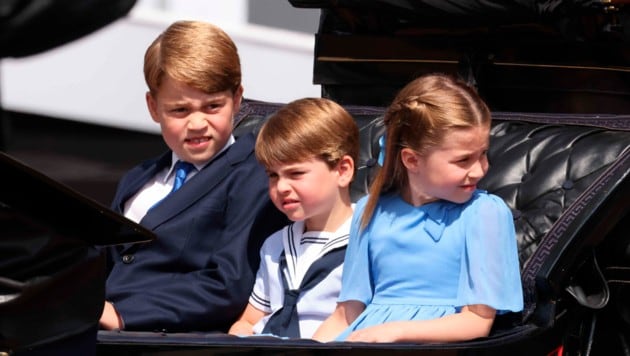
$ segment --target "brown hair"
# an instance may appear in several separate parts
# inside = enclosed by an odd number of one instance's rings
[[[172,24],[154,40],[145,52],[144,63],[144,72],[145,80],[153,96],[158,91],[165,75],[207,93],[215,93],[231,89],[233,94],[241,86],[241,72],[239,56],[235,45],[229,36],[217,26],[209,23],[197,21],[177,21]]]
[[[257,159],[264,165],[268,167],[274,164],[299,162],[313,157],[323,160],[332,170],[344,155],[348,155],[357,163],[359,148],[359,134],[358,127],[351,115],[340,105],[331,100],[322,98],[306,98],[293,101],[282,107],[267,120],[259,132],[256,142],[255,151]]]
[[[475,89],[454,77],[444,74],[435,73],[422,76],[407,84],[397,95],[385,113],[384,122],[386,129],[385,160],[370,187],[368,201],[361,220],[361,226],[365,228],[371,219],[380,195],[389,192],[399,192],[408,185],[408,176],[401,159],[401,149],[407,147],[416,151],[420,154],[425,154],[427,150],[440,145],[448,130],[490,125],[491,115],[490,111]]]

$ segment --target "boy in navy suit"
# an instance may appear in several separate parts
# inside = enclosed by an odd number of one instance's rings
[[[110,269],[106,287],[106,301],[100,324],[102,329],[114,329],[174,332],[197,331],[225,331],[235,320],[246,304],[253,284],[259,248],[265,237],[286,223],[286,219],[273,205],[267,196],[265,171],[257,162],[254,155],[255,136],[251,134],[236,138],[232,135],[233,117],[239,109],[243,92],[239,57],[236,46],[225,32],[210,23],[191,21],[178,21],[169,26],[147,49],[144,60],[144,76],[149,89],[146,95],[147,106],[154,121],[160,125],[163,138],[170,150],[158,157],[144,162],[132,169],[121,179],[112,205],[113,209],[155,232],[157,239],[149,243],[114,247],[109,250]]]

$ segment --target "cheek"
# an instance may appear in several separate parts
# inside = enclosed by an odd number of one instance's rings
[[[301,182],[301,184],[294,188],[298,193],[305,204],[314,205],[318,205],[325,201],[330,200],[336,193],[339,189],[337,181],[328,176],[321,176],[319,179],[315,178],[307,181]],[[312,187],[318,187],[315,189]]]
[[[273,188],[270,184],[268,191],[268,194],[270,199],[273,204],[278,210],[282,211],[282,203],[283,197],[273,185]]]
[[[484,174],[484,176],[487,172],[489,168],[489,163],[487,159],[484,159],[481,164],[482,170]]]
[[[283,194],[281,189],[279,188],[277,180],[273,182],[269,182],[268,185],[268,194],[270,198],[274,203],[281,200],[282,199],[284,194]]]
[[[174,138],[178,136],[181,131],[181,130],[179,126],[176,121],[172,120],[162,120],[160,123],[161,130],[164,136],[168,136],[170,138]]]
[[[218,119],[214,122],[214,126],[218,129],[216,130],[224,131],[228,131],[232,126],[232,121],[231,117],[222,117],[220,118],[216,118]]]
[[[217,131],[226,133],[231,131],[233,124],[233,115],[230,110],[226,110],[219,113],[215,116],[211,118],[210,123]]]
[[[268,183],[268,194],[271,196],[275,195],[277,192],[277,187],[276,183],[269,180]]]

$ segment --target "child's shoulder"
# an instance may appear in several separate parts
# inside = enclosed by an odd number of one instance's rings
[[[394,193],[388,192],[389,193],[384,193],[378,196],[378,204],[380,205],[401,199],[399,195]],[[355,211],[358,210],[363,209],[367,203],[369,199],[370,195],[366,194],[357,200],[354,207]]]
[[[122,182],[137,179],[137,177],[146,174],[146,172],[156,172],[162,167],[166,167],[170,164],[171,160],[171,151],[169,150],[155,157],[149,158],[137,163],[131,168],[124,173],[120,180]]]
[[[263,243],[261,250],[269,252],[284,248],[283,242],[283,238],[285,234],[292,235],[288,233],[290,230],[295,228],[296,226],[301,224],[301,222],[293,222],[284,226],[267,237]],[[297,230],[303,229],[298,226]]]
[[[473,194],[470,200],[463,206],[464,210],[475,214],[482,213],[480,212],[490,213],[492,212],[502,214],[511,213],[510,209],[506,202],[500,197],[494,194],[492,194],[484,190],[478,189]]]
[[[292,224],[288,224],[277,230],[267,237],[264,242],[263,246],[266,245],[274,245],[279,243],[281,244],[282,242],[282,238],[284,230],[289,228],[293,225]]]
[[[504,200],[500,197],[494,194],[490,193],[485,190],[477,189],[473,194],[472,198],[469,200],[474,204],[495,204],[505,206],[507,206]]]
[[[365,195],[357,200],[354,204],[353,208],[355,212],[360,211],[362,211],[366,205],[369,198],[369,195]]]

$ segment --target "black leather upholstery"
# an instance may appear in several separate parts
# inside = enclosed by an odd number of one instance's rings
[[[597,210],[603,202],[586,202],[583,197],[594,194],[608,194],[619,185],[629,186],[627,174],[630,164],[630,116],[507,113],[494,112],[489,154],[490,168],[480,187],[502,197],[512,210],[516,227],[526,304],[525,319],[533,312],[537,300],[536,277],[542,262],[559,242],[570,244],[570,240],[561,234],[546,238],[551,229],[566,231],[566,225],[574,222],[576,214],[583,210]],[[378,139],[384,132],[381,117],[385,109],[381,107],[345,106],[359,124],[361,139],[361,148],[357,174],[352,186],[352,196],[355,200],[367,193],[368,187],[378,168],[377,159],[379,152]],[[280,104],[250,101],[245,103],[238,117],[236,133],[258,129],[269,115],[279,108]],[[622,179],[606,181],[606,176],[623,175]],[[627,203],[619,209],[628,210]],[[537,251],[542,244],[545,250]],[[535,261],[530,259],[537,252]]]
[[[504,198],[513,211],[518,241],[525,301],[525,312],[498,317],[489,337],[460,343],[442,344],[360,344],[351,346],[359,355],[366,351],[383,352],[406,350],[412,353],[430,349],[438,354],[452,355],[454,350],[495,350],[487,355],[501,355],[518,347],[518,343],[531,346],[530,338],[553,326],[564,312],[557,306],[569,294],[588,307],[588,299],[597,298],[592,306],[599,307],[608,302],[609,290],[591,290],[581,283],[592,284],[591,275],[602,277],[598,265],[592,266],[594,248],[604,240],[615,240],[611,245],[617,256],[604,255],[602,260],[611,265],[617,281],[630,284],[630,276],[621,272],[630,270],[630,242],[627,236],[628,203],[630,199],[630,116],[555,114],[534,114],[494,112],[489,155],[490,168],[480,187]],[[99,331],[99,349],[104,355],[124,349],[146,351],[148,345],[162,345],[163,349],[178,350],[184,346],[196,345],[202,353],[222,352],[228,349],[240,352],[264,350],[270,354],[302,350],[348,351],[348,345],[341,343],[318,343],[307,339],[281,340],[273,338],[240,338],[222,334],[158,334],[147,332],[117,332]],[[377,159],[379,153],[378,138],[385,132],[381,120],[384,107],[344,106],[359,124],[361,145],[356,177],[351,188],[352,199],[356,200],[366,194],[370,182],[378,168]],[[246,100],[235,119],[235,136],[258,130],[267,118],[283,104]],[[627,311],[626,300],[617,298],[617,304]],[[629,294],[624,289],[618,289],[622,296]],[[602,284],[615,282],[606,277]]]

